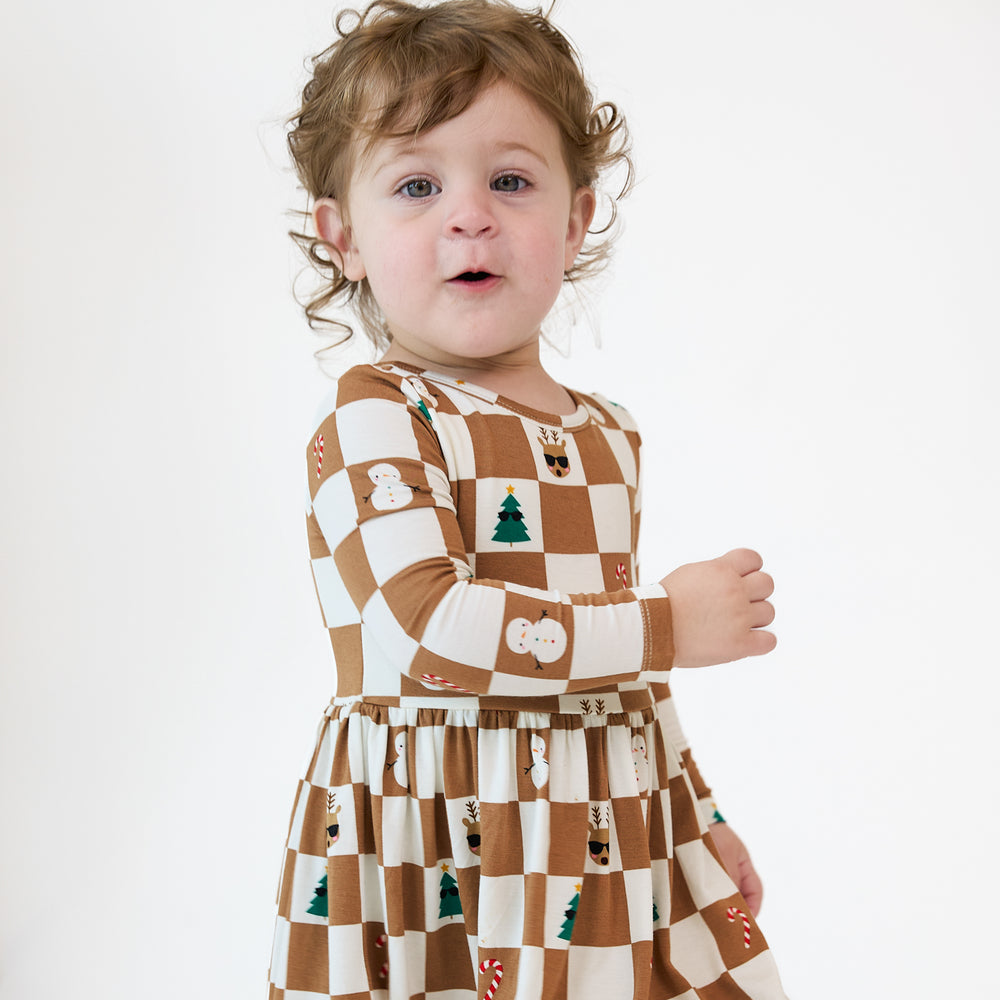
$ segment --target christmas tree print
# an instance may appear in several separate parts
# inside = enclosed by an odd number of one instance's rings
[[[327,879],[327,875],[324,875],[314,891],[315,895],[308,908],[307,913],[324,917],[328,917]]]
[[[439,918],[450,917],[462,913],[462,909],[456,881],[449,872],[447,864],[442,864],[441,869],[443,873],[440,882],[440,897]]]
[[[655,900],[653,902],[653,921],[654,923],[658,922],[660,918]]]
[[[531,541],[523,520],[523,515],[519,509],[521,505],[514,496],[515,487],[510,484],[507,488],[507,496],[504,500],[498,513],[498,522],[492,540],[499,542],[508,542],[512,547],[515,542]]]
[[[577,891],[564,914],[565,918],[558,936],[561,939],[569,941],[571,938],[579,904],[581,885],[573,886]]]

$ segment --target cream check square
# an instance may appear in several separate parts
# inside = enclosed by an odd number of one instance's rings
[[[568,964],[568,984],[567,995],[571,998],[592,997],[594,969],[599,969],[602,983],[632,983],[634,964],[631,945],[624,946],[595,948],[589,947],[575,947],[570,950],[570,960]]]
[[[416,799],[402,795],[386,795],[381,800],[383,810],[382,821],[384,828],[394,831],[394,837],[384,839],[382,856],[380,860],[384,868],[397,867],[406,864],[423,867],[426,861],[423,845],[423,832],[419,804]],[[393,780],[391,776],[384,780],[389,783]],[[393,755],[390,748],[390,760]]]
[[[730,974],[739,987],[751,996],[765,996],[770,986],[777,978],[774,960],[769,951],[757,955],[745,963],[730,970]]]
[[[607,442],[617,460],[622,473],[622,477],[626,485],[635,488],[638,484],[638,469],[632,447],[625,433],[621,431],[609,431],[607,433]]]
[[[540,515],[540,501],[537,481],[511,477],[502,479],[494,478],[477,480],[475,488],[476,516],[475,547],[477,552],[543,552],[544,538]]]
[[[333,628],[354,624],[360,625],[362,620],[361,616],[347,591],[333,556],[312,559],[312,571],[326,627]]]
[[[586,483],[586,478],[574,436],[556,429],[525,420],[525,434],[531,446],[536,463],[536,473],[539,480],[546,482],[556,482],[567,485],[582,485]]]
[[[546,553],[545,558],[546,571],[550,580],[562,580],[563,594],[596,594],[605,591],[603,571],[599,555],[595,554],[570,554]]]
[[[522,917],[524,898],[524,878],[520,875],[484,877],[480,879],[480,899],[479,903],[480,921],[478,929],[482,947],[487,951],[491,948],[518,948],[522,945],[523,931]]]
[[[371,398],[347,403],[336,411],[336,429],[345,467],[354,465],[390,461],[394,459],[420,459],[419,445],[414,434],[410,411],[405,404],[383,399]]]
[[[519,806],[523,860],[523,869],[525,873],[548,873],[549,852],[552,833],[550,819],[550,804],[542,798],[531,802],[520,802]]]
[[[575,643],[584,645],[588,652],[588,660],[607,662],[607,673],[614,673],[618,665],[624,663],[641,663],[643,656],[643,634],[641,605],[634,601],[625,605],[611,606],[576,606],[572,609]],[[610,625],[611,620],[617,625]]]
[[[443,792],[443,781],[435,768],[421,766],[422,762],[442,759],[444,752],[444,726],[431,724],[416,726],[417,711],[413,710],[411,716],[414,723],[413,738],[416,762],[415,774],[411,778],[410,786],[412,793],[420,799],[428,800]]]
[[[336,548],[354,529],[357,518],[357,504],[348,474],[345,469],[339,469],[323,483],[312,503],[312,508],[330,552],[334,552]]]
[[[446,460],[446,469],[449,479],[456,480],[467,470],[476,469],[476,459],[473,441],[467,422],[463,419],[452,414],[435,411],[432,420],[435,431],[442,444],[442,450]]]
[[[326,875],[326,857],[316,857],[299,853],[295,867],[291,910],[296,916],[296,921],[302,923],[326,924],[326,915],[310,913],[309,909],[315,909],[313,902],[317,897],[317,890],[320,886],[321,881]]]
[[[506,600],[504,591],[496,587],[474,587],[458,582],[441,600],[427,624],[422,641],[423,646],[431,653],[449,659],[457,659],[461,642],[461,659],[465,664],[489,671],[496,664],[500,640],[499,636],[505,610]],[[481,623],[479,628],[467,630],[463,628],[470,621]],[[460,628],[462,632],[460,637],[456,634]]]
[[[287,845],[289,849],[297,851],[300,846],[300,842],[307,805],[309,785],[305,783],[301,783],[291,819]]]
[[[589,487],[590,503],[592,508],[594,527],[600,552],[613,553],[630,553],[633,547],[631,509],[628,488],[620,484],[600,484]]]
[[[385,691],[386,687],[378,687],[394,679],[395,683],[390,690],[398,690],[400,672],[406,670],[420,648],[418,641],[405,634],[380,592],[376,591],[365,605],[362,612],[366,623],[362,628],[362,643],[365,654],[365,681],[371,691]]]
[[[343,956],[360,956],[363,952],[362,926],[356,924],[336,926],[332,925],[328,928],[329,975],[331,993],[346,994],[359,993],[368,989],[368,980],[365,963],[356,960],[345,961]]]
[[[734,894],[735,888],[729,876],[708,849],[703,840],[699,839],[687,843],[675,844],[675,855],[686,871],[697,872],[699,876],[691,890],[693,902],[700,910]]]
[[[696,989],[714,982],[727,970],[711,932],[700,913],[696,913],[671,925],[671,954],[678,969]]]
[[[445,544],[434,509],[429,507],[412,507],[369,519],[359,526],[367,560],[376,582],[380,587],[402,571],[434,554],[445,550]]]

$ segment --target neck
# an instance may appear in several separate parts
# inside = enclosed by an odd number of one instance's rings
[[[542,366],[536,341],[532,349],[500,358],[480,359],[471,358],[439,360],[422,357],[395,344],[391,345],[381,360],[385,362],[399,362],[447,375],[457,380],[473,383],[530,408],[558,415],[567,415],[575,412],[576,405],[568,393]]]

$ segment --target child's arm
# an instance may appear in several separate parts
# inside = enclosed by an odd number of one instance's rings
[[[749,853],[742,841],[726,822],[717,822],[710,825],[709,830],[727,871],[746,901],[753,916],[757,916],[761,908],[763,892],[762,883],[752,863]]]
[[[324,421],[311,449],[310,495],[312,500],[313,566],[328,628],[365,625],[368,643],[377,642],[383,666],[422,681],[432,677],[474,693],[520,695],[569,692],[640,679],[665,679],[674,659],[672,604],[660,584],[598,594],[566,594],[473,577],[458,523],[444,456],[427,411],[407,399],[397,380],[369,368],[364,376],[345,376],[339,385],[337,410]],[[677,571],[664,581],[676,588],[685,666],[735,659],[752,653],[744,632],[767,616],[740,606],[762,588],[763,575],[748,568],[746,555],[739,553]],[[710,642],[704,633],[720,627],[726,633],[723,641]],[[316,443],[323,439],[326,456],[318,462]],[[366,644],[366,673],[370,665]]]
[[[763,892],[762,884],[744,844],[718,812],[712,792],[700,772],[680,723],[672,695],[668,683],[654,683],[650,685],[656,703],[664,740],[673,745],[681,758],[692,785],[703,815],[726,870],[747,902],[752,915],[756,917],[760,909]]]

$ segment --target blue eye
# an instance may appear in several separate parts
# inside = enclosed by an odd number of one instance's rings
[[[423,199],[440,192],[440,188],[427,178],[415,178],[406,182],[401,186],[400,191],[405,194],[408,198],[419,199]]]
[[[514,174],[501,174],[493,180],[491,185],[494,190],[504,193],[514,193],[521,190],[527,186],[528,182],[521,176]]]

